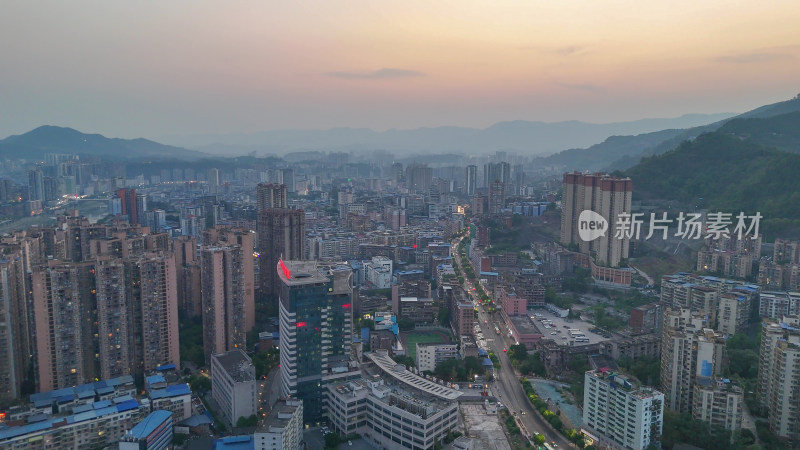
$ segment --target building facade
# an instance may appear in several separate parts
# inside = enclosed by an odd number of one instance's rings
[[[635,379],[604,369],[599,369],[586,372],[585,377],[583,419],[583,431],[600,441],[599,447],[617,449],[633,449],[642,450],[652,444],[658,448],[663,425],[664,394],[652,389],[640,386]]]
[[[253,436],[255,450],[300,450],[303,439],[303,402],[295,399],[279,399],[265,419],[260,423]]]
[[[621,261],[628,258],[630,236],[618,229],[617,219],[621,213],[631,213],[632,189],[632,182],[629,177],[622,179],[598,173],[588,174],[575,172],[563,174],[563,185],[562,215],[560,240],[563,245],[576,244],[582,253],[594,256],[596,263],[601,266],[618,267]],[[583,210],[591,210],[604,218],[608,227],[607,233],[592,241],[583,241],[579,235],[579,216]],[[617,239],[617,234],[624,238]]]
[[[282,285],[279,297],[279,321],[281,345],[281,392],[283,396],[303,400],[304,423],[314,423],[322,420],[324,409],[323,393],[325,384],[349,376],[351,371],[350,350],[352,339],[352,290],[349,283],[352,272],[346,271],[327,273],[314,262],[292,261],[280,261],[274,268]]]
[[[255,375],[255,368],[251,360],[241,348],[226,352],[212,355],[211,364],[212,396],[219,406],[219,410],[230,426],[236,426],[237,421],[241,418],[247,418],[256,414],[258,390]]]

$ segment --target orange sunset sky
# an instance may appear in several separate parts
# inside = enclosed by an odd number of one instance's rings
[[[672,117],[687,113],[738,112],[795,96],[800,90],[800,3],[796,1],[545,1],[541,0],[443,1],[166,1],[114,2],[74,0],[67,2],[3,2],[0,23],[0,137],[24,132],[47,123],[120,137],[156,137],[177,134],[247,132],[292,128],[368,127],[378,129],[450,125],[485,127],[502,120],[580,120],[600,123],[651,117]]]

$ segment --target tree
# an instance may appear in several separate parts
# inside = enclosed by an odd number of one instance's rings
[[[325,449],[335,449],[341,442],[341,438],[335,433],[331,432],[326,434],[324,438],[325,440]]]
[[[188,382],[192,391],[199,394],[205,394],[211,390],[211,379],[205,376],[199,375],[197,376],[192,376],[187,379],[187,383]]]
[[[242,428],[247,427],[255,427],[258,422],[258,417],[254,414],[246,418],[243,416],[238,419],[236,423],[236,427]]]
[[[543,445],[546,441],[546,439],[544,435],[542,434],[537,434],[534,438],[534,443],[537,445]]]
[[[398,327],[400,331],[409,331],[414,329],[415,328],[415,324],[413,320],[405,318],[402,318],[397,320]]]
[[[508,348],[507,356],[512,360],[516,360],[518,361],[526,359],[528,355],[526,346],[523,344],[517,344]]]
[[[450,310],[447,308],[441,307],[443,308],[440,308],[437,314],[437,319],[440,325],[445,327],[449,326],[451,317]]]

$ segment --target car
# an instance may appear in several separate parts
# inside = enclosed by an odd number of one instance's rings
[[[507,348],[503,348],[503,352],[507,352]]]
[[[348,446],[352,446],[352,444],[353,446],[352,441],[348,441]]]
[[[521,412],[522,415],[526,415],[526,412],[524,411]]]
[[[549,334],[553,335],[557,335],[559,333],[555,332],[552,332]]]

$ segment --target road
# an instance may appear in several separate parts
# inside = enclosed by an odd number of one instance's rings
[[[548,443],[555,443],[559,447],[575,447],[567,438],[553,429],[533,407],[527,398],[518,376],[515,372],[507,355],[503,350],[515,343],[509,341],[507,331],[501,320],[496,321],[479,306],[479,324],[489,347],[499,358],[501,369],[495,373],[496,380],[493,384],[494,391],[498,393],[499,400],[511,411],[516,412],[523,425],[523,434],[532,436],[534,432],[543,433]],[[465,262],[461,260],[459,250],[461,237],[453,241],[454,255],[460,267],[464,267]],[[472,286],[469,280],[465,280],[464,288],[472,298],[473,302],[477,304],[479,300],[472,290]],[[501,334],[497,335],[494,329],[494,324],[499,327]],[[526,414],[522,414],[523,410]]]

